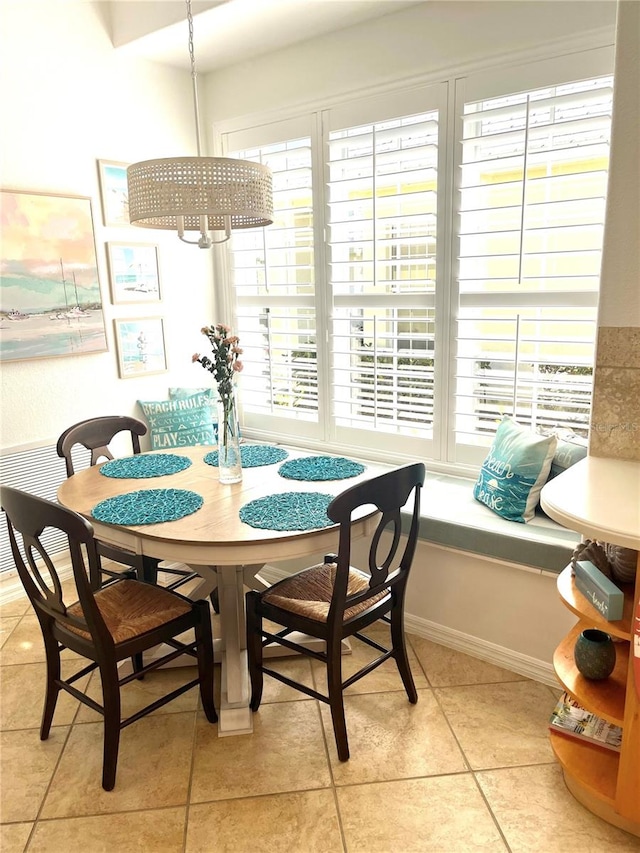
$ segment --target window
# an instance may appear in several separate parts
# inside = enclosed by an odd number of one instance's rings
[[[314,219],[312,203],[312,168],[311,139],[306,136],[240,152],[239,156],[265,164],[272,170],[274,195],[274,224],[268,228],[235,232],[233,239],[232,270],[235,293],[237,331],[241,339],[244,367],[242,385],[245,414],[255,416],[257,422],[275,416],[296,424],[293,431],[304,430],[304,424],[318,424],[318,387],[314,244]]]
[[[457,337],[455,406],[455,438],[464,459],[465,445],[482,447],[482,456],[502,415],[511,414],[521,423],[540,430],[562,428],[586,437],[589,421],[600,262],[603,235],[613,79],[602,77],[464,104],[459,193],[457,285],[459,294]],[[473,461],[473,450],[465,457]]]
[[[569,59],[526,66],[486,86],[482,76],[457,80],[455,96],[448,102],[446,83],[366,98],[288,120],[227,132],[222,139],[229,154],[266,163],[273,171],[275,222],[267,229],[234,233],[231,243],[231,292],[245,363],[241,395],[246,427],[265,439],[288,437],[335,452],[359,452],[391,458],[416,457],[465,466],[480,462],[503,413],[537,429],[564,428],[585,436],[589,422],[596,316],[605,206],[612,93],[612,76],[585,74],[578,80]],[[611,56],[597,51],[598,62],[584,56],[577,65],[611,69]],[[526,85],[539,76],[541,86]]]
[[[429,110],[382,121],[329,130],[327,142],[328,194],[328,286],[332,300],[331,371],[331,403],[337,440],[351,444],[383,444],[383,435],[391,442],[433,438],[433,420],[438,154],[439,110]]]

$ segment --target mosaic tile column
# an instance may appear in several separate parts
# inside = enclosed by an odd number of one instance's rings
[[[640,327],[600,327],[598,331],[594,388],[591,422],[589,453],[595,456],[640,461]]]

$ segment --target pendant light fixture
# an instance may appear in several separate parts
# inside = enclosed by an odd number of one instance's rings
[[[207,249],[214,243],[227,242],[233,229],[252,228],[270,225],[273,221],[272,177],[269,169],[264,165],[240,159],[201,156],[201,148],[196,69],[193,40],[193,20],[190,0],[186,0],[197,147],[197,156],[177,157],[142,161],[129,166],[127,170],[130,223],[142,227],[176,231],[182,241]],[[217,240],[211,240],[210,231],[224,231],[224,238]],[[200,232],[198,240],[189,240],[184,236],[187,231]]]

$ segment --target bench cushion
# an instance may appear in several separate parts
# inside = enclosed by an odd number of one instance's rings
[[[574,547],[580,539],[579,534],[564,528],[546,516],[539,510],[528,524],[524,524],[503,519],[473,498],[474,481],[466,478],[430,473],[426,479],[421,498],[421,521],[419,535],[421,539],[449,547],[497,559],[558,573],[569,563]],[[411,516],[407,513],[402,519],[408,531]]]

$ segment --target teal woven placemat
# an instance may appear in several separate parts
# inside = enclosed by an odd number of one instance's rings
[[[239,514],[242,521],[255,528],[283,531],[299,531],[327,527],[335,524],[327,517],[326,510],[334,496],[312,492],[288,492],[269,496],[251,501],[241,508]]]
[[[135,479],[144,479],[173,474],[188,468],[193,463],[186,457],[167,453],[165,454],[139,455],[113,460],[105,463],[99,469],[101,474],[110,478]]]
[[[241,445],[240,450],[242,467],[246,468],[263,466],[273,464],[280,462],[288,457],[288,452],[276,446],[264,445]],[[218,466],[218,451],[213,451],[205,454],[204,461],[208,464],[214,466]]]
[[[194,513],[203,505],[203,498],[195,492],[178,489],[150,489],[137,491],[109,498],[99,503],[92,509],[91,514],[96,520],[114,524],[127,525],[141,525],[172,521]]]
[[[289,479],[309,481],[336,480],[354,477],[364,472],[366,466],[343,457],[317,456],[312,456],[288,460],[281,465],[278,472],[281,476]]]

